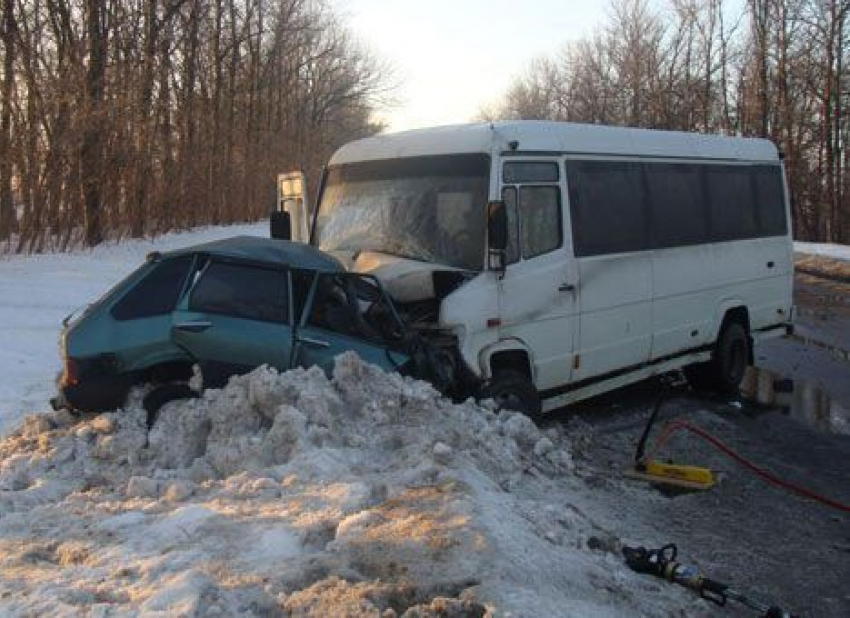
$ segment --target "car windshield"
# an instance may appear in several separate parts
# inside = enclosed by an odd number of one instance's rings
[[[315,228],[314,244],[324,251],[375,251],[412,259],[438,263],[471,270],[480,270],[483,266],[489,169],[489,156],[481,154],[409,158],[349,164],[330,168],[322,196]]]

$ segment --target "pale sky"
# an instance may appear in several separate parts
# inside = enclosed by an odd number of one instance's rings
[[[499,98],[515,76],[521,74],[533,58],[557,52],[567,41],[581,38],[605,21],[609,0],[334,0],[335,5],[355,35],[383,61],[392,67],[394,80],[398,87],[394,94],[399,105],[378,114],[389,123],[390,131],[466,122],[474,118],[482,106]]]

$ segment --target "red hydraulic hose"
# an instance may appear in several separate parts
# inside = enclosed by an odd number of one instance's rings
[[[842,503],[820,495],[813,491],[780,478],[761,468],[734,451],[720,440],[704,430],[681,419],[676,419],[667,424],[646,459],[649,459],[651,455],[664,445],[671,435],[681,428],[687,430],[708,442],[719,450],[738,463],[748,469],[767,482],[783,489],[811,499],[838,510],[845,512],[850,512],[850,505]]]

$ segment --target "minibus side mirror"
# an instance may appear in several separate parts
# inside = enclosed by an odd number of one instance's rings
[[[291,218],[290,213],[282,211],[273,211],[270,216],[270,234],[272,239],[286,240],[288,241],[292,239],[292,235]]]
[[[504,271],[506,266],[506,253],[508,238],[507,208],[504,201],[492,201],[488,203],[488,253],[489,263],[488,265],[491,270]]]

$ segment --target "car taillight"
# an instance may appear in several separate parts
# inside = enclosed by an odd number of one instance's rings
[[[80,376],[79,374],[80,370],[79,363],[71,357],[65,356],[63,362],[63,370],[61,380],[61,384],[64,386],[69,386],[77,384]]]

